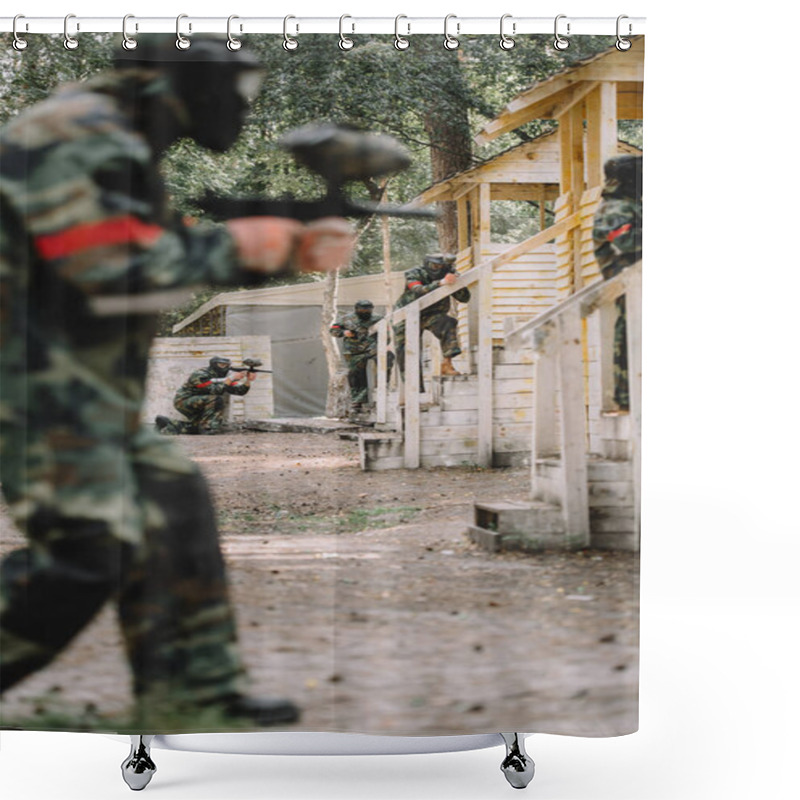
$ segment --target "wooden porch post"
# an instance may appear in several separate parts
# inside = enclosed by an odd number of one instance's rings
[[[553,328],[552,323],[540,332],[544,338],[535,349],[533,370],[534,374],[533,392],[532,437],[531,447],[532,495],[535,499],[539,499],[536,463],[538,459],[548,456],[555,456],[558,452],[558,444],[556,434],[556,381],[557,375],[554,351]]]
[[[562,496],[568,543],[574,546],[588,546],[590,542],[588,495],[588,483],[586,421],[586,408],[584,390],[582,330],[580,308],[567,308],[558,318],[558,338],[560,370],[561,408],[561,447],[564,483]]]
[[[631,461],[633,480],[634,529],[638,548],[640,535],[641,491],[641,408],[642,386],[642,346],[641,342],[642,328],[642,274],[640,269],[631,270],[626,295],[626,318],[628,353],[628,370],[631,435],[632,448]]]
[[[569,157],[571,161],[571,185],[570,189],[573,203],[572,212],[579,211],[585,184],[584,130],[583,126],[584,114],[584,102],[579,102],[570,109],[571,125],[570,152]],[[573,291],[578,291],[583,285],[581,249],[581,228],[577,227],[572,233],[572,257]]]
[[[405,403],[404,436],[404,464],[406,468],[415,469],[419,467],[420,461],[420,315],[418,304],[414,303],[408,306],[406,317],[405,367]]]
[[[478,444],[477,461],[480,466],[491,467],[493,459],[493,329],[492,320],[492,270],[486,270],[480,279],[478,286],[478,313],[479,317],[478,358]]]
[[[381,424],[386,423],[387,419],[388,392],[387,367],[388,324],[386,319],[378,323],[377,330],[378,335],[377,341],[376,412],[376,423]]]

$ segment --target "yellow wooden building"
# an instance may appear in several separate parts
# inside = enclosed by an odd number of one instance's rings
[[[458,280],[393,313],[393,322],[407,321],[406,382],[395,397],[386,389],[382,359],[378,369],[378,419],[393,431],[362,438],[362,465],[367,469],[474,463],[486,466],[527,461],[532,468],[532,501],[521,506],[485,505],[476,509],[475,535],[492,541],[525,539],[530,546],[547,546],[557,541],[577,545],[638,547],[639,442],[641,353],[639,348],[640,264],[608,282],[601,281],[593,254],[592,225],[603,183],[603,163],[620,152],[638,152],[618,140],[618,120],[642,118],[644,39],[639,36],[624,53],[613,47],[519,93],[476,137],[482,145],[533,120],[555,120],[556,132],[510,149],[482,165],[428,188],[416,201],[419,205],[448,199],[457,203],[459,233]],[[461,315],[464,377],[441,379],[431,401],[421,406],[416,364],[420,311],[464,286],[472,287],[474,299]],[[628,297],[630,412],[621,413],[613,404],[611,386],[614,300],[623,293]],[[520,242],[493,242],[492,202],[509,200],[539,204],[539,229]],[[381,360],[388,341],[384,324],[379,329]]]

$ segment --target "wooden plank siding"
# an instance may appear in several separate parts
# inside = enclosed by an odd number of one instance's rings
[[[501,344],[504,339],[506,319],[512,317],[531,317],[550,307],[560,299],[555,283],[555,248],[553,244],[547,244],[533,252],[523,254],[513,261],[498,267],[493,274],[492,323],[492,337],[495,344]],[[468,347],[470,310],[467,305],[456,303],[459,326],[458,330],[462,348]],[[502,253],[509,246],[493,243],[482,249],[482,261]],[[476,299],[473,292],[473,304]]]

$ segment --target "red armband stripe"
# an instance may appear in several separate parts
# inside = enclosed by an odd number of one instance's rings
[[[632,229],[632,223],[626,223],[620,227],[610,232],[607,236],[607,241],[612,242],[618,237],[628,232]]]
[[[408,288],[413,288],[417,286],[421,286],[423,285],[421,281],[414,281],[408,283]]]
[[[35,237],[35,248],[43,258],[50,259],[63,258],[79,252],[99,247],[134,243],[144,245],[149,245],[158,239],[165,230],[160,226],[146,223],[130,215],[96,222],[77,225],[57,233]]]
[[[196,384],[196,388],[204,388],[212,384],[213,383],[212,379],[207,381],[199,384]]]

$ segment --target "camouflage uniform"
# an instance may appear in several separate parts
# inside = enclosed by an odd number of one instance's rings
[[[175,302],[176,290],[202,283],[248,285],[259,279],[239,266],[232,237],[223,226],[184,227],[169,210],[149,142],[135,122],[141,88],[152,81],[128,72],[65,88],[19,115],[0,132],[0,433],[2,486],[11,514],[31,545],[10,554],[0,565],[0,691],[4,691],[52,660],[112,597],[116,599],[137,699],[157,697],[181,708],[220,703],[240,693],[242,670],[209,492],[196,466],[171,442],[140,425],[149,348],[156,331],[158,311]]]
[[[222,432],[229,395],[244,396],[250,391],[250,384],[244,381],[228,385],[223,378],[210,366],[193,372],[174,396],[173,405],[188,420],[165,420],[159,428],[163,434],[216,434]]]
[[[450,297],[446,297],[423,310],[420,315],[420,333],[427,330],[434,334],[441,344],[442,356],[448,360],[462,353],[457,334],[458,321],[450,315],[451,301]],[[452,262],[452,257],[447,257],[448,268],[436,268],[436,264],[429,264],[429,256],[423,266],[405,271],[405,289],[395,305],[397,310],[440,287],[442,278],[450,271],[449,266]],[[394,326],[397,357],[401,372],[405,370],[405,321]],[[457,302],[468,303],[471,297],[469,289],[465,287],[451,295]]]
[[[350,387],[352,404],[356,407],[368,402],[368,390],[367,367],[369,360],[377,358],[377,333],[369,334],[369,328],[384,318],[372,312],[373,304],[360,301],[356,305],[356,309],[363,308],[363,316],[356,310],[342,317],[331,326],[330,333],[335,337],[343,339],[344,358],[348,368],[348,382]],[[394,353],[387,351],[387,379],[394,362]],[[345,337],[345,331],[353,332],[356,337]]]
[[[621,156],[610,160],[605,164],[606,182],[602,194],[603,200],[594,217],[593,228],[594,251],[604,279],[609,279],[626,267],[641,259],[642,206],[641,195],[641,156]],[[625,311],[625,297],[621,296],[616,302],[618,313],[614,328],[614,399],[620,410],[629,410],[627,334]]]

